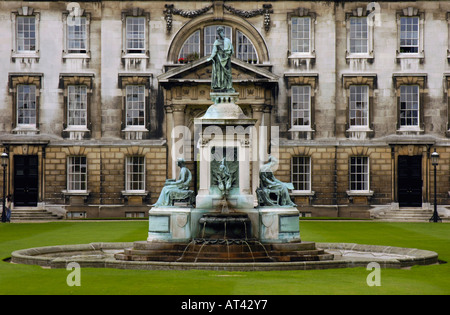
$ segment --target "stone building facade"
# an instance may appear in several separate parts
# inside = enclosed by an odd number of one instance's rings
[[[7,191],[14,195],[15,207],[58,207],[67,211],[68,217],[120,217],[146,216],[150,205],[156,201],[166,179],[178,176],[175,160],[180,139],[186,142],[188,165],[194,175],[192,189],[197,190],[198,164],[195,160],[196,134],[194,119],[202,116],[210,104],[210,83],[211,65],[206,61],[218,25],[223,25],[235,48],[233,67],[234,87],[239,94],[239,104],[248,116],[255,119],[260,144],[252,144],[255,151],[277,155],[280,163],[275,175],[281,180],[295,183],[292,196],[302,213],[313,215],[367,217],[371,207],[429,207],[434,191],[430,155],[435,149],[440,155],[437,190],[438,204],[449,204],[450,178],[449,102],[450,76],[450,1],[378,2],[343,1],[58,1],[4,1],[0,3],[0,83],[0,149],[8,152]],[[254,161],[251,168],[253,189],[258,186],[259,161]]]

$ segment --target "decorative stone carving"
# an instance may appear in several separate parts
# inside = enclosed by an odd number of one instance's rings
[[[173,4],[166,4],[165,7],[166,9],[162,12],[165,14],[166,26],[167,32],[170,33],[172,29],[172,15],[178,15],[187,18],[193,18],[203,14],[209,11],[213,6],[214,5],[210,5],[198,10],[184,10],[176,9]]]

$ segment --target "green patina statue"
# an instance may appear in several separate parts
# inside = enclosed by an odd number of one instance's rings
[[[277,179],[274,175],[272,169],[278,162],[277,158],[270,156],[267,163],[261,167],[260,172],[260,186],[256,191],[259,203],[262,206],[286,206],[293,207],[297,206],[291,201],[289,194],[289,190],[295,189],[294,188],[292,183],[285,183]]]
[[[154,206],[173,206],[174,200],[188,200],[189,204],[192,205],[194,196],[194,191],[189,190],[189,186],[192,179],[192,175],[188,168],[186,167],[184,159],[179,158],[177,164],[180,168],[180,172],[179,176],[177,180],[173,179],[167,179],[163,188],[161,192],[158,200]]]
[[[218,37],[214,43],[211,54],[207,61],[212,61],[212,68],[211,87],[214,92],[227,92],[234,93],[235,91],[232,86],[231,58],[234,53],[234,49],[231,40],[225,37],[225,32],[223,27],[219,26],[217,29],[217,33]]]

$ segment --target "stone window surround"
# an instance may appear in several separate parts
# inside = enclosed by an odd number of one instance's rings
[[[80,16],[86,18],[86,37],[87,35],[86,44],[86,53],[72,53],[68,51],[68,44],[67,46],[68,38],[68,34],[67,19],[70,13],[69,11],[65,11],[62,15],[63,29],[63,60],[68,59],[84,59],[88,60],[91,58],[90,43],[90,29],[91,13],[86,12],[84,9],[80,9]]]
[[[29,133],[39,133],[40,92],[42,85],[42,81],[43,73],[9,73],[9,91],[12,96],[12,129],[12,133],[20,133],[24,132]],[[17,125],[17,85],[36,85],[36,124],[35,128],[29,129],[30,128],[23,129]]]
[[[31,7],[23,6],[18,9],[18,10],[11,13],[11,29],[13,36],[11,36],[12,40],[12,44],[11,57],[14,63],[16,59],[27,60],[34,60],[37,62],[39,61],[40,53],[40,13],[36,11]],[[17,52],[17,16],[34,16],[36,24],[35,29],[35,52]]]
[[[149,59],[149,52],[150,40],[149,41],[150,34],[150,13],[145,11],[140,8],[135,7],[128,10],[122,11],[121,17],[122,23],[122,60],[129,59],[135,59],[133,60],[142,59]],[[126,30],[127,22],[127,17],[145,17],[145,53],[128,53],[126,45],[127,33],[127,28]]]
[[[359,197],[365,197],[369,201],[372,197],[374,193],[374,191],[370,190],[370,177],[371,179],[370,172],[370,157],[367,155],[362,155],[359,154],[355,155],[349,156],[348,163],[348,180],[349,190],[346,191],[348,197],[350,202],[353,203],[353,199]],[[367,181],[368,189],[366,190],[352,190],[350,189],[351,185],[351,158],[353,157],[365,157],[367,158],[367,162],[368,176]]]
[[[84,133],[83,138],[88,138],[92,130],[92,125],[90,112],[91,106],[91,99],[93,88],[93,82],[94,74],[90,73],[66,73],[64,74],[60,74],[60,79],[59,88],[63,90],[64,104],[63,134],[62,132],[63,138],[73,138],[70,133]],[[72,127],[68,125],[68,85],[85,85],[87,88],[87,110],[86,108],[87,116],[86,127],[84,128]]]
[[[345,17],[346,33],[347,46],[346,55],[346,59],[348,63],[352,59],[365,59],[370,62],[373,62],[374,58],[374,24],[375,24],[374,20],[375,16],[369,17],[368,15],[369,11],[365,8],[359,7],[352,10],[352,12],[347,12]],[[350,53],[350,19],[353,17],[367,17],[368,33],[368,49],[367,53]]]
[[[343,80],[343,88],[345,89],[346,97],[346,136],[349,137],[354,133],[364,133],[366,137],[374,137],[373,119],[374,97],[374,91],[377,86],[377,74],[343,74],[342,78]],[[349,116],[350,114],[350,85],[365,85],[369,87],[368,104],[368,123],[367,127],[360,127],[350,126]]]
[[[424,125],[424,105],[425,95],[428,91],[426,87],[427,79],[427,74],[411,73],[412,74],[398,73],[394,73],[393,76],[394,87],[396,92],[397,104],[397,134],[423,134],[425,126]],[[419,125],[411,127],[401,127],[400,122],[400,85],[419,85]]]
[[[419,59],[420,63],[423,63],[425,58],[424,51],[424,35],[425,13],[420,11],[416,8],[412,7],[407,7],[400,11],[396,12],[397,36],[397,44],[396,59],[398,63],[402,59]],[[402,17],[419,17],[419,44],[418,53],[401,53],[400,50],[401,18]]]
[[[296,155],[291,157],[291,168],[290,166],[291,173],[291,183],[293,180],[293,176],[292,172],[293,168],[293,158],[296,157],[301,157],[308,158],[309,160],[309,180],[308,178],[309,184],[309,190],[292,190],[290,193],[291,196],[296,196],[309,197],[310,201],[311,201],[315,194],[315,193],[312,189],[312,157],[309,155]]]
[[[305,74],[285,73],[286,86],[287,90],[288,100],[287,102],[289,111],[289,123],[291,120],[291,87],[294,85],[308,85],[311,87],[310,92],[310,125],[305,127],[297,126],[290,126],[289,131],[293,133],[293,138],[297,138],[299,133],[306,133],[306,139],[312,139],[315,132],[315,95],[318,83],[318,74]]]
[[[151,84],[152,74],[130,73],[119,73],[119,87],[122,91],[122,133],[124,139],[140,139],[143,133],[147,133],[150,129],[150,121],[149,117],[150,109],[150,88]],[[126,126],[126,89],[127,85],[145,85],[145,126]]]
[[[301,7],[287,14],[288,32],[288,52],[287,50],[288,61],[291,66],[296,67],[300,66],[300,64],[305,63],[308,70],[310,68],[310,64],[315,62],[316,55],[315,54],[315,24],[317,23],[316,18],[316,13],[312,12],[308,9]],[[294,17],[309,17],[311,21],[310,28],[310,53],[291,53],[291,19]]]

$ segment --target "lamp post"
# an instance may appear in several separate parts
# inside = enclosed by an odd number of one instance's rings
[[[6,195],[6,170],[8,163],[8,154],[5,152],[4,151],[1,155],[1,165],[3,168],[3,186],[2,205],[2,213],[1,220],[2,222],[6,222],[6,210],[5,205],[6,199],[5,201]]]
[[[433,216],[428,220],[431,222],[435,222],[442,221],[438,214],[437,209],[437,201],[436,194],[437,190],[436,181],[436,168],[439,162],[439,155],[436,151],[436,149],[434,149],[434,151],[431,155],[431,160],[432,164],[434,167],[434,209]]]

